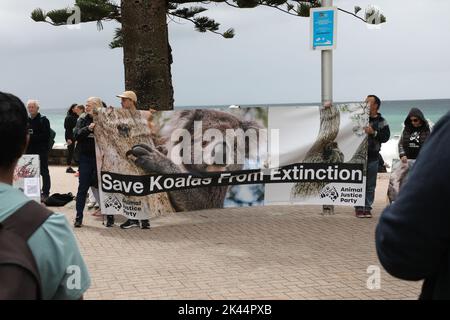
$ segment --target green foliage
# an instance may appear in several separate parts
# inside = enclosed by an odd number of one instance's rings
[[[235,0],[236,4],[241,8],[253,8],[259,5],[260,4],[258,0]]]
[[[200,32],[213,31],[217,31],[219,28],[219,24],[217,23],[213,20],[206,17],[197,17],[199,18],[195,18],[194,21],[195,29]]]
[[[318,2],[310,2],[312,3],[306,2],[300,2],[297,7],[297,14],[302,17],[310,17],[310,10],[311,8],[320,7],[320,3]]]
[[[123,36],[122,29],[120,28],[116,28],[115,31],[115,35],[112,42],[110,43],[109,47],[112,49],[123,47]]]
[[[264,1],[269,5],[274,6],[280,6],[286,3],[286,4],[290,4],[287,1],[283,0],[266,0],[268,1]]]
[[[186,8],[176,9],[170,12],[170,14],[175,15],[179,17],[182,17],[186,19],[195,17],[195,15],[196,15],[207,10],[206,8],[200,7],[189,7],[191,8]]]
[[[81,11],[85,17],[83,20],[88,21],[97,21],[105,19],[114,19],[116,15],[119,11],[118,6],[113,2],[109,0],[76,0],[75,4],[79,7]]]
[[[227,39],[233,38],[235,34],[235,32],[233,28],[231,28],[229,29],[223,33],[223,37]]]
[[[45,22],[46,16],[46,14],[42,9],[38,8],[34,10],[33,10],[31,14],[31,19],[35,21],[36,22]]]
[[[64,9],[59,9],[57,10],[52,10],[48,12],[47,11],[46,17],[50,19],[55,25],[62,25],[66,24],[69,18],[72,14],[70,10]]]

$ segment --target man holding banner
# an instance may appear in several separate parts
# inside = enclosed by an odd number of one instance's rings
[[[382,101],[375,95],[369,95],[366,99],[370,112],[369,125],[363,129],[368,135],[368,150],[367,173],[365,207],[355,207],[355,216],[359,218],[371,218],[372,216],[371,211],[374,200],[378,169],[379,165],[379,153],[381,148],[381,144],[387,142],[390,137],[390,130],[387,121],[383,118],[379,112],[378,113]]]
[[[137,98],[135,92],[131,91],[126,91],[120,95],[117,95],[117,97],[121,98],[121,104],[122,108],[135,111],[136,110]],[[120,228],[125,229],[127,229],[135,227],[139,227],[139,220],[133,219],[128,219],[126,222],[120,225]],[[145,220],[141,220],[141,229],[150,229],[150,223],[148,219],[143,219]]]

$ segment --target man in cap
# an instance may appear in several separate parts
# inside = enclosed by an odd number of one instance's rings
[[[134,91],[126,91],[120,95],[117,95],[117,97],[121,98],[121,104],[122,108],[130,110],[136,110],[137,108],[137,97]],[[119,226],[123,229],[127,229],[135,227],[139,227],[139,220],[129,219],[124,223]],[[145,219],[146,220],[141,220],[141,229],[149,229],[150,225],[149,220]]]

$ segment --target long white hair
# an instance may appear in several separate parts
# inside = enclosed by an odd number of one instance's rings
[[[103,107],[102,100],[100,98],[96,97],[89,97],[87,100],[87,102],[91,102],[93,105],[93,109],[96,110],[101,109]]]

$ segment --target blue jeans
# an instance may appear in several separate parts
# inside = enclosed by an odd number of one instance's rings
[[[81,154],[79,160],[79,183],[78,190],[76,198],[76,213],[77,211],[76,219],[81,220],[83,219],[83,213],[86,201],[88,190],[92,184],[93,179],[97,174],[96,165],[96,161],[95,157],[89,157]]]
[[[365,206],[363,207],[355,207],[356,211],[357,210],[369,211],[372,210],[372,205],[374,201],[378,170],[379,162],[377,158],[376,160],[368,162],[367,165],[366,188]]]

